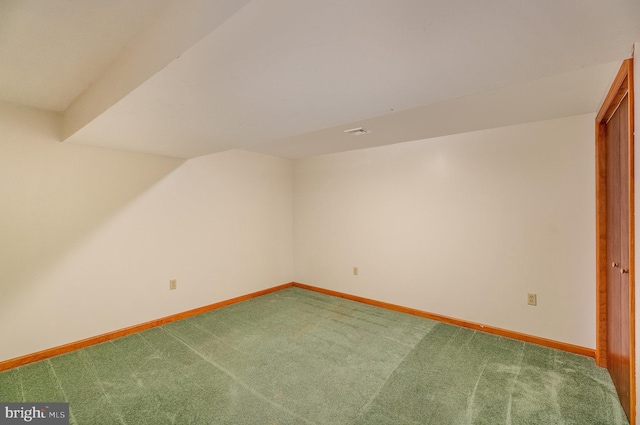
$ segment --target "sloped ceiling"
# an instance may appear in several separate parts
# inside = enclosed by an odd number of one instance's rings
[[[633,43],[640,40],[640,2],[636,0],[566,0],[562,1],[374,0],[109,0],[0,0],[0,99],[62,113],[61,141],[189,158],[236,147],[285,157],[296,158],[596,111],[622,59],[631,56]],[[368,136],[345,135],[344,130],[362,126],[372,131]]]

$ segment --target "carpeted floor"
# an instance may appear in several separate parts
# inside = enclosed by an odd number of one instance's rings
[[[100,425],[105,424],[363,424],[494,424],[627,424],[607,371],[597,367],[592,359],[295,288],[287,289],[143,332],[0,373],[0,401],[69,401],[72,424]]]

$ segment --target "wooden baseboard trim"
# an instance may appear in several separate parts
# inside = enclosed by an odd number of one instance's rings
[[[59,355],[121,337],[186,318],[226,306],[244,301],[293,286],[293,282],[291,282],[230,299],[158,319],[126,328],[91,337],[78,341],[0,362],[0,372],[6,370]]]
[[[475,330],[506,337],[543,346],[595,358],[595,350],[583,347],[547,339],[467,321],[388,303],[296,282],[288,283],[219,302],[140,324],[59,346],[0,362],[0,372],[13,368],[31,363],[118,338],[210,311],[294,286],[300,288],[333,296],[426,318]]]
[[[547,347],[577,354],[589,357],[595,358],[595,350],[587,348],[557,341],[512,331],[490,326],[467,321],[432,313],[375,300],[331,290],[294,282],[293,286],[325,294],[392,310],[422,317],[475,330],[510,338]]]

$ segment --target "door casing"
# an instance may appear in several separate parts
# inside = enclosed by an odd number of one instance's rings
[[[607,273],[609,265],[607,259],[607,171],[606,148],[606,124],[617,109],[625,95],[628,96],[628,137],[626,142],[628,151],[628,163],[627,171],[628,193],[624,194],[628,201],[629,215],[628,229],[629,273],[629,350],[630,368],[629,385],[630,389],[629,412],[629,420],[631,425],[635,424],[636,409],[635,350],[635,266],[634,243],[634,146],[633,127],[634,123],[633,76],[633,64],[632,59],[627,59],[623,63],[596,118],[596,321],[596,362],[599,366],[607,367],[608,342],[607,327],[608,320],[607,301],[608,286]]]

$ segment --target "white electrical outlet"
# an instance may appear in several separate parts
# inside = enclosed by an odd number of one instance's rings
[[[177,280],[175,279],[171,279],[170,282],[170,290],[174,290],[177,289]]]
[[[353,268],[353,275],[358,275],[358,268],[359,267],[355,266]]]
[[[527,299],[528,305],[535,306],[537,305],[537,294],[533,293],[529,293],[527,296]]]

